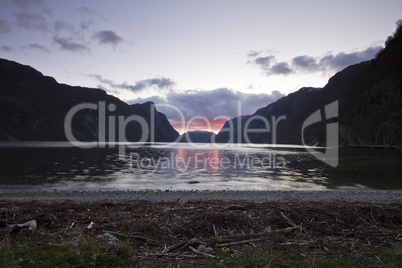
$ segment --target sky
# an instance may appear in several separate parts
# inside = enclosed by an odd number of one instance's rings
[[[0,0],[0,57],[34,67],[45,75],[54,77],[59,83],[104,89],[109,94],[113,95],[130,104],[152,101],[157,105],[157,109],[165,113],[173,126],[181,133],[188,129],[219,131],[226,119],[251,113],[302,87],[323,87],[332,75],[350,65],[372,59],[383,46],[386,38],[394,32],[396,20],[401,20],[402,0],[329,1],[211,0],[122,0],[118,1],[94,0]]]

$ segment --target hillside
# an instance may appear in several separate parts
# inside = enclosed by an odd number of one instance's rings
[[[99,109],[85,109],[76,113],[72,121],[72,133],[77,140],[84,141],[108,140],[112,141],[118,138],[120,134],[118,130],[118,116],[128,117],[134,115],[142,117],[150,125],[152,108],[155,116],[155,141],[174,141],[179,135],[170,124],[164,114],[156,111],[152,103],[130,105],[124,102],[100,89],[77,87],[57,83],[54,78],[45,76],[34,68],[0,58],[0,140],[45,141],[66,141],[66,136],[64,126],[65,119],[69,110],[78,104],[87,103],[97,104]],[[142,128],[134,121],[127,124],[124,133],[128,141],[138,141],[142,134]],[[114,118],[115,126],[109,124],[109,115]],[[101,113],[101,102],[105,102],[105,113]],[[109,104],[115,104],[115,110],[109,111]],[[103,116],[106,120],[104,125],[99,123]],[[113,131],[109,134],[109,125]],[[101,130],[104,126],[105,131]]]
[[[350,66],[339,72],[329,79],[328,83],[322,89],[304,88],[260,109],[250,117],[262,116],[270,122],[271,131],[263,133],[253,133],[249,135],[250,141],[256,143],[272,143],[272,130],[273,116],[277,119],[281,116],[286,116],[285,120],[277,121],[277,144],[303,144],[301,135],[303,122],[316,111],[322,109],[328,104],[338,101],[339,105],[339,145],[391,145],[402,146],[402,27],[399,27],[391,40],[387,41],[387,45],[384,50],[379,53],[375,59]],[[325,145],[325,137],[326,133],[325,122],[311,125],[305,129],[305,143]],[[229,132],[224,131],[229,125],[228,121],[216,138],[221,142],[229,142]],[[260,118],[250,122],[249,129],[261,129],[266,127]],[[245,120],[241,122],[241,139],[235,139],[231,142],[244,142],[243,132]],[[235,126],[231,137],[236,137],[240,134]],[[239,119],[234,117],[235,125]]]

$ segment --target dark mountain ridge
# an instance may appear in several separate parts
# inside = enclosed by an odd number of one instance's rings
[[[302,127],[305,120],[317,110],[321,110],[321,114],[325,119],[323,109],[327,105],[338,101],[339,145],[391,145],[402,146],[402,26],[398,28],[392,39],[387,42],[387,46],[372,60],[350,66],[339,72],[329,79],[328,83],[322,89],[304,88],[262,108],[246,119],[257,118],[248,124],[248,129],[264,129],[266,124],[258,116],[265,118],[270,124],[270,130],[263,133],[250,133],[248,137],[250,142],[257,143],[302,144]],[[325,145],[326,130],[324,121],[306,127],[304,134],[306,144],[312,144]],[[230,131],[226,131],[229,125],[228,121],[216,137],[219,142],[245,142],[244,131],[246,122],[242,121],[240,131],[235,127]],[[273,117],[277,119],[286,115],[286,119],[278,120],[276,127],[276,142],[272,136]],[[234,125],[238,124],[239,118],[233,118]],[[228,139],[229,135],[236,138],[232,140]]]
[[[388,39],[385,49],[378,54],[375,59],[350,66],[334,75],[323,88],[303,88],[258,110],[252,115],[241,116],[227,121],[216,137],[216,142],[242,142],[292,144],[312,144],[325,145],[326,125],[329,121],[323,120],[319,123],[311,124],[303,131],[303,122],[318,110],[325,120],[324,108],[335,101],[338,105],[337,121],[339,125],[339,145],[361,144],[366,145],[391,145],[402,146],[402,27],[399,26],[393,37]],[[115,97],[107,94],[104,90],[59,84],[54,78],[45,76],[31,67],[0,58],[0,140],[36,140],[61,141],[66,140],[65,126],[66,116],[72,108],[84,103],[91,103],[97,107],[78,110],[72,121],[72,133],[78,141],[115,141],[125,137],[129,141],[139,141],[144,133],[146,140],[167,142],[176,140],[179,135],[170,124],[165,115],[157,111],[151,102],[129,105]],[[247,140],[243,133],[246,128],[262,131],[249,133]],[[134,120],[129,122],[124,119],[135,119],[142,118],[143,121]],[[269,129],[263,131],[267,121]],[[148,128],[140,127],[142,121]],[[149,127],[155,122],[153,132]]]
[[[136,115],[144,119],[148,126],[148,134],[147,141],[151,139],[151,111],[154,115],[155,127],[154,141],[168,142],[177,139],[179,135],[170,124],[165,115],[157,111],[152,103],[130,105],[100,89],[89,88],[59,84],[54,78],[45,76],[34,68],[4,59],[0,59],[0,140],[49,141],[66,141],[66,136],[64,123],[67,115],[71,108],[83,103],[97,104],[97,109],[83,109],[74,114],[72,121],[72,133],[77,140],[84,141],[115,141],[124,135],[128,141],[139,141],[142,136],[143,128],[134,120],[130,122],[122,122],[119,131],[119,116],[127,117]],[[104,114],[101,108],[104,104]],[[101,125],[100,121],[106,123]],[[115,122],[111,123],[110,118]]]
[[[194,131],[189,131],[185,133],[180,136],[180,142],[184,142],[201,143],[211,143],[212,141],[212,137],[213,135],[214,137],[215,133],[207,131],[204,131],[196,130]]]

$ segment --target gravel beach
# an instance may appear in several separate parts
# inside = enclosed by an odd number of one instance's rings
[[[198,202],[221,201],[225,202],[234,201],[256,203],[274,202],[277,203],[308,203],[312,202],[327,203],[358,202],[362,203],[383,204],[402,204],[402,191],[388,190],[326,190],[314,191],[310,190],[258,191],[66,191],[13,190],[0,190],[0,202],[62,202],[67,201],[77,203],[99,203],[103,202],[118,203],[122,203],[140,201],[144,201],[156,203],[165,202],[177,202],[181,203],[192,202]]]

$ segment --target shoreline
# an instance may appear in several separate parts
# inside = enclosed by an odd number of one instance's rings
[[[0,190],[0,203],[20,202],[18,203],[30,202],[53,203],[71,202],[80,204],[91,203],[120,203],[139,202],[162,203],[214,202],[235,202],[258,203],[340,203],[344,202],[351,203],[388,204],[402,204],[402,190],[283,190],[261,191],[234,191],[230,190],[224,191],[153,191],[149,190],[131,191],[120,191],[116,190],[104,191],[92,190],[94,191],[60,190],[49,191],[41,190]]]
[[[0,234],[3,238],[0,244],[0,262],[9,267],[40,265],[54,267],[58,266],[137,267],[163,267],[169,266],[204,267],[232,267],[241,264],[248,267],[289,266],[293,267],[330,266],[348,266],[360,267],[362,263],[369,267],[390,267],[401,263],[401,191],[358,190],[238,191],[81,191],[0,190]]]

